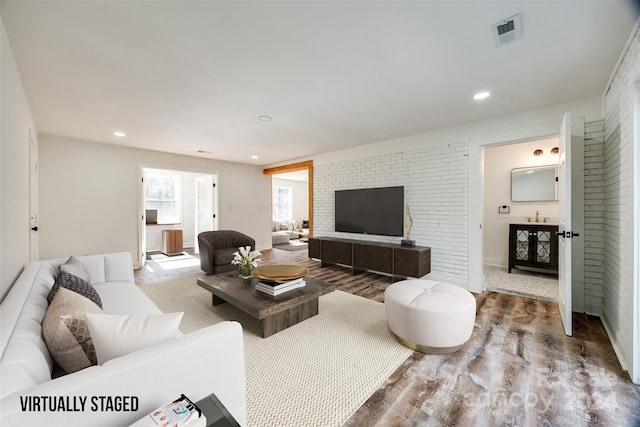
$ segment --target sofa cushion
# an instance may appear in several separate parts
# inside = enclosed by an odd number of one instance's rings
[[[281,244],[285,244],[289,243],[290,237],[288,233],[288,231],[279,231],[277,232],[273,232],[272,235],[272,244],[274,245]]]
[[[53,299],[45,315],[42,326],[42,333],[52,357],[66,372],[71,373],[95,364],[97,360],[89,329],[87,327],[85,313],[102,313],[101,309],[91,300],[75,292],[64,288],[60,288]]]
[[[101,299],[95,288],[86,281],[78,276],[64,271],[62,271],[56,279],[48,295],[47,300],[50,304],[59,289],[64,288],[75,292],[91,300],[102,309],[103,307]]]
[[[136,314],[140,315],[155,314],[163,313],[145,294],[135,283],[125,282],[107,282],[93,285],[101,297],[103,304],[103,310],[105,314]]]
[[[230,264],[234,257],[234,253],[238,251],[238,248],[219,248],[212,250],[213,260],[214,265],[223,265]]]
[[[98,362],[101,365],[114,358],[166,341],[175,339],[179,334],[179,325],[184,313],[155,314],[142,316],[136,315],[87,314],[86,317],[96,350]]]
[[[72,255],[68,259],[65,263],[60,265],[60,272],[66,272],[72,274],[81,278],[87,282],[91,282],[91,279],[88,271],[84,264]]]

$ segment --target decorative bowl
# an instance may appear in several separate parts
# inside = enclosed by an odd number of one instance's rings
[[[256,267],[252,271],[252,275],[260,279],[274,281],[288,281],[303,277],[309,272],[308,268],[296,265],[265,265]]]

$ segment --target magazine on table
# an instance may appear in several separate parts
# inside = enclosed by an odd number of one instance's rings
[[[288,287],[289,286],[300,283],[304,283],[304,278],[300,277],[292,280],[286,281],[278,281],[262,279],[258,280],[260,284],[267,286],[275,290]]]
[[[160,407],[153,411],[143,418],[129,427],[206,427],[206,417],[194,403],[183,394],[179,398],[172,402]]]
[[[255,289],[258,291],[274,296],[299,288],[304,287],[306,283],[303,280],[294,282],[283,287],[279,287],[277,288],[264,284],[260,282],[257,283]]]

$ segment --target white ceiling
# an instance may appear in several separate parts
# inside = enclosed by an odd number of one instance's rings
[[[313,2],[115,1],[109,2],[3,1],[1,12],[39,132],[82,139],[262,165],[319,154],[558,103],[601,96],[638,15],[629,1],[537,1]],[[521,11],[524,23],[524,39],[496,49],[489,26]],[[472,101],[472,95],[479,90],[490,90],[493,96],[482,102]],[[128,133],[126,139],[112,136],[115,129]],[[257,120],[260,115],[272,116],[271,122]]]

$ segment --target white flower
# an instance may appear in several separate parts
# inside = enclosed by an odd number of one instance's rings
[[[253,267],[257,267],[259,261],[258,257],[262,255],[260,251],[251,251],[251,246],[246,246],[244,247],[238,247],[239,250],[234,253],[234,258],[231,262],[231,264],[236,265],[250,265]]]

